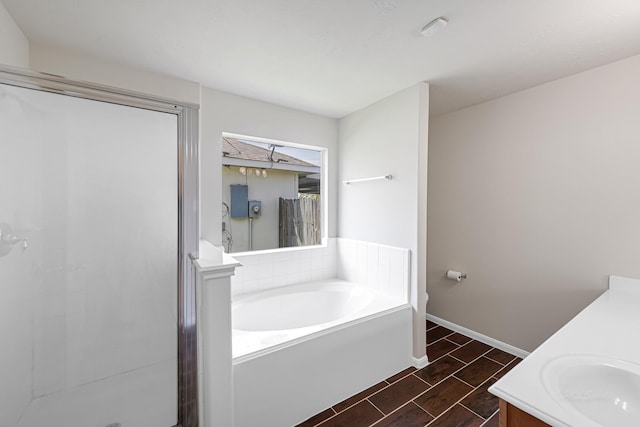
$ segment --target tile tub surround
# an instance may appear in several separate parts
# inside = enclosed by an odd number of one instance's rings
[[[305,248],[288,248],[252,253],[230,254],[243,266],[236,269],[235,276],[232,277],[232,296],[260,291],[288,285],[335,278],[361,284],[376,290],[387,296],[408,302],[409,286],[410,251],[407,249],[342,238],[328,238],[326,246],[316,246]]]
[[[427,352],[431,363],[423,369],[408,368],[385,380],[319,413],[300,424],[296,427],[335,427],[339,426],[360,427],[374,426],[431,427],[465,427],[469,426],[498,427],[498,399],[486,390],[522,360],[515,356],[480,342],[427,320],[428,347]]]
[[[640,280],[610,276],[609,289],[536,349],[519,365],[491,388],[491,392],[509,403],[551,425],[592,426],[597,425],[576,412],[572,412],[560,405],[546,389],[542,381],[545,366],[557,359],[569,355],[590,355],[627,361],[640,365],[640,345],[637,340],[629,339],[630,334],[634,334],[634,325],[640,324]]]
[[[316,246],[304,248],[284,248],[267,251],[260,251],[253,253],[229,254],[242,265],[235,270],[235,274],[231,279],[231,288],[232,296],[262,291],[288,285],[323,280],[336,277],[337,266],[336,251],[336,239],[328,239],[327,246]]]
[[[367,242],[341,238],[337,238],[337,276],[342,279],[364,285],[392,298],[409,302],[410,272],[410,250]]]

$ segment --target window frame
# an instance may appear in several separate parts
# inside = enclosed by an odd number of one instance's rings
[[[304,246],[275,248],[236,252],[230,252],[231,256],[257,255],[265,253],[284,252],[288,251],[305,250],[321,247],[326,247],[328,242],[329,194],[328,164],[329,154],[329,148],[325,147],[301,143],[235,133],[227,132],[222,132],[221,139],[226,137],[257,142],[267,144],[274,144],[293,148],[297,148],[316,151],[320,153],[320,201],[321,205],[320,209],[321,223],[321,244]],[[222,165],[220,171],[220,184],[222,188]],[[223,153],[220,153],[221,158]],[[223,222],[220,219],[219,223]]]

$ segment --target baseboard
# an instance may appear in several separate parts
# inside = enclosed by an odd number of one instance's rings
[[[420,358],[418,358],[412,357],[413,363],[413,367],[417,368],[415,369],[420,369],[426,367],[429,363],[427,356],[426,355]]]
[[[487,336],[472,330],[427,313],[426,318],[431,321],[454,331],[462,334],[491,346],[494,347],[521,358],[526,358],[530,353],[506,343]]]

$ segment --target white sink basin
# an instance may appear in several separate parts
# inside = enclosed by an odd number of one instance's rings
[[[541,373],[543,383],[545,388],[558,404],[567,410],[573,412],[585,420],[579,426],[630,427],[640,427],[640,365],[616,359],[592,355],[567,355],[552,360],[546,364]]]

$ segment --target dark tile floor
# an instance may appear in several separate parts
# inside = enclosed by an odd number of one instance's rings
[[[428,366],[419,370],[411,367],[329,408],[301,423],[296,427],[369,427],[419,427],[498,427],[498,400],[486,390],[522,359],[450,330],[427,320],[427,352],[430,362]]]

